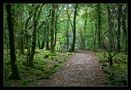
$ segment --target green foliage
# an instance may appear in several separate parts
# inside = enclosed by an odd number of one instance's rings
[[[24,55],[19,56],[18,52],[16,53],[17,59],[17,63],[20,74],[21,80],[18,81],[10,80],[7,78],[10,73],[11,73],[11,69],[9,56],[4,57],[4,79],[3,83],[4,81],[4,86],[27,86],[32,84],[36,82],[35,81],[44,79],[48,79],[49,78],[55,73],[62,67],[64,63],[67,58],[71,53],[68,52],[64,53],[57,52],[55,53],[50,53],[50,51],[46,51],[45,49],[45,51],[40,49],[36,49],[36,52],[38,53],[35,54],[34,65],[33,67],[26,67],[26,63],[25,59],[26,61],[26,56]],[[49,57],[45,59],[44,57],[47,55],[49,55]],[[5,51],[4,54],[5,56]],[[24,62],[25,64],[23,64]]]
[[[127,59],[127,55],[126,55],[122,52],[121,52],[114,57],[113,61],[114,63],[112,67],[109,67],[109,64],[107,62],[108,53],[106,51],[105,55],[104,52],[98,52],[96,53],[97,57],[97,58],[100,63],[103,70],[107,75],[108,77],[107,76],[107,81],[105,83],[106,85],[113,86],[127,86],[128,84],[128,67],[127,63],[128,65]]]
[[[31,45],[31,42],[29,41],[26,43],[27,38],[25,34],[26,34],[30,37],[32,37],[33,25],[33,14],[35,11],[34,7],[38,5],[38,4],[12,4],[13,10],[14,25],[15,43],[17,62],[18,68],[20,72],[21,78],[21,79],[18,84],[19,85],[27,86],[29,83],[33,82],[33,84],[36,79],[38,80],[43,79],[50,78],[50,76],[62,67],[66,59],[71,53],[65,52],[68,50],[71,48],[73,37],[72,31],[73,27],[72,28],[73,22],[73,16],[74,8],[75,4],[68,4],[68,8],[67,9],[67,4],[57,4],[58,6],[56,9],[55,13],[57,18],[54,24],[56,24],[55,28],[53,28],[56,35],[56,43],[55,50],[57,50],[61,52],[56,52],[50,53],[50,51],[44,51],[46,44],[43,49],[39,50],[40,49],[36,49],[35,56],[33,61],[34,65],[32,68],[26,67],[27,60],[26,53],[27,55],[27,51],[25,48],[25,55],[21,55],[20,51],[17,49],[20,49],[21,43],[20,39],[22,38],[24,41],[24,47],[27,44]],[[117,16],[120,16],[117,12],[118,8],[118,4],[101,4],[101,8],[100,12],[101,16],[100,20],[98,20],[98,14],[97,5],[99,4],[77,4],[78,6],[76,21],[76,43],[75,47],[76,49],[80,49],[82,43],[85,41],[85,45],[83,49],[88,49],[93,50],[98,48],[98,43],[99,43],[97,39],[98,37],[98,21],[102,22],[101,23],[101,41],[106,32],[107,37],[113,39],[113,47],[115,47],[118,41],[117,38],[113,38],[118,34],[119,35],[117,31],[118,25]],[[117,86],[122,85],[126,85],[127,83],[127,57],[124,53],[120,53],[116,55],[113,59],[114,64],[113,67],[109,68],[108,53],[106,52],[98,52],[97,55],[99,63],[100,61],[101,66],[105,73],[109,74],[109,80],[108,84],[111,85],[115,85]],[[40,47],[43,41],[45,45],[49,40],[49,45],[50,47],[51,38],[51,34],[50,29],[53,27],[49,24],[51,24],[51,20],[52,4],[44,4],[43,8],[42,9],[38,8],[38,11],[40,11],[40,15],[38,15],[38,20],[36,32],[38,36],[38,31],[39,33],[39,38],[37,36],[36,41],[39,39],[40,43]],[[4,6],[4,31],[3,35],[4,45],[4,58],[4,86],[10,86],[14,84],[15,86],[16,82],[17,81],[12,81],[7,79],[8,76],[11,72],[11,67],[10,56],[7,52],[7,47],[9,47],[9,38],[7,30],[7,14],[5,8],[5,4]],[[126,21],[124,22],[121,20],[121,41],[122,50],[126,50],[125,49],[127,45],[125,38],[126,39],[128,32],[128,26],[125,25],[128,24],[128,8],[127,4],[122,4],[122,15]],[[111,16],[111,21],[112,25],[111,25],[113,37],[107,35],[109,27],[108,22],[109,22],[108,17],[108,12],[107,7],[108,5],[110,10]],[[68,34],[69,40],[68,38],[69,44],[68,49],[67,48],[67,32]],[[28,19],[29,19],[27,27],[25,30],[25,24]],[[110,46],[110,41],[106,42],[105,41],[106,45]],[[70,21],[68,17],[67,12],[67,10],[70,18]],[[123,26],[125,26],[125,30],[123,30]],[[86,39],[83,42],[82,38]],[[87,21],[85,26],[85,23],[86,19]],[[21,34],[23,31],[23,35]],[[49,33],[47,36],[47,32]],[[31,17],[29,20],[30,15]],[[126,43],[126,45],[123,44]],[[66,23],[69,22],[68,24]]]

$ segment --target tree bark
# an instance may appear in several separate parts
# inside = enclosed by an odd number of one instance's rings
[[[67,19],[67,28],[66,32],[67,42],[67,51],[69,47],[69,37],[68,33],[69,29],[68,31],[69,27],[69,21]]]
[[[72,47],[72,51],[71,49],[72,52],[75,51],[75,47],[76,37],[76,21],[77,9],[77,4],[75,4],[74,10],[75,8],[74,12],[74,16],[73,25],[73,38]]]
[[[120,3],[118,6],[118,19],[117,17],[118,23],[118,28],[117,33],[118,31],[117,38],[117,50],[119,50],[121,48],[120,43],[120,39],[121,33],[120,29],[121,23],[121,17],[122,5]]]
[[[12,6],[9,4],[6,5],[7,15],[8,29],[9,33],[9,37],[10,51],[11,65],[12,72],[11,77],[11,79],[20,79],[18,70],[16,62],[15,48],[14,39],[14,29],[13,28],[14,26],[12,21],[13,21],[11,9],[12,9]]]
[[[54,44],[54,38],[55,26],[55,15],[56,17],[55,8],[56,8],[55,4],[52,4],[52,8],[51,19],[51,52],[54,52],[55,50],[54,46],[55,42]]]
[[[31,51],[29,59],[29,65],[30,67],[33,66],[33,61],[35,52],[36,42],[36,34],[37,22],[37,17],[36,19],[37,14],[36,16],[37,12],[39,6],[36,6],[34,14],[33,21],[34,26],[32,36],[32,45],[31,43],[32,47],[31,45]]]
[[[112,37],[113,39],[112,30],[112,23],[111,18],[112,20],[111,15],[110,7],[107,5],[108,18],[108,26],[109,36],[109,40],[110,48],[109,46],[111,52],[113,48],[113,44]]]
[[[50,26],[48,21],[47,19],[47,23],[46,34],[46,50],[50,50],[49,43],[49,26]]]

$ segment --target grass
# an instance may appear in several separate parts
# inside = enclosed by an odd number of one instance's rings
[[[106,52],[107,53],[101,52],[97,52],[96,54],[98,59],[97,59],[100,63],[103,70],[107,76],[107,80],[106,80],[105,84],[109,86],[118,86],[116,87],[123,86],[128,86],[128,62],[127,55],[126,55],[122,52],[118,53],[115,57],[114,55],[113,61],[114,63],[112,67],[109,67],[109,63],[107,57],[108,59],[108,53]]]
[[[32,84],[36,84],[36,82],[43,79],[47,79],[49,78],[61,68],[64,64],[67,58],[68,57],[72,54],[69,52],[62,53],[58,52],[51,54],[53,53],[49,53],[51,52],[46,50],[40,49],[36,49],[35,53],[34,62],[34,66],[30,68],[31,67],[26,67],[26,55],[20,55],[19,57],[19,52],[16,52],[17,61],[17,65],[19,70],[20,76],[21,79],[19,80],[9,80],[8,77],[11,72],[10,58],[9,54],[5,53],[7,51],[4,51],[4,57],[3,78],[4,78],[3,81],[4,86],[27,86]]]

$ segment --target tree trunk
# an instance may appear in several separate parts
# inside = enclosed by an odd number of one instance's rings
[[[39,29],[38,31],[38,44],[39,50],[41,48],[40,45],[40,41],[39,38],[40,40],[39,35]]]
[[[20,48],[22,56],[23,54],[24,56],[24,42],[23,37],[24,39],[23,34],[24,36],[23,30],[21,30],[21,41],[20,39],[21,43],[20,47],[21,46]]]
[[[48,21],[47,22],[46,34],[46,50],[50,50],[49,43],[49,26],[50,26]]]
[[[13,28],[14,26],[12,21],[13,21],[11,10],[12,8],[10,4],[8,4],[6,5],[7,15],[8,29],[9,33],[9,37],[10,51],[11,65],[12,70],[11,79],[20,79],[18,70],[16,62],[15,48],[14,39],[14,32]]]
[[[68,31],[69,27],[69,21],[67,19],[67,27],[66,25],[67,29],[66,31],[67,43],[67,51],[69,47],[69,37],[68,33],[69,29]]]
[[[101,48],[101,4],[98,3],[97,6],[98,11],[97,9],[98,12],[98,47]]]
[[[45,43],[46,39],[45,41],[46,35],[46,30],[47,26],[46,28],[45,26],[43,34],[43,39],[42,44],[40,49],[43,49],[45,45]]]
[[[120,43],[120,39],[121,33],[120,29],[121,21],[121,17],[122,5],[118,5],[118,20],[117,18],[118,22],[118,28],[117,33],[118,31],[117,38],[117,50],[119,50],[121,48]]]
[[[110,8],[111,7],[107,6],[108,16],[108,26],[109,36],[109,40],[110,48],[109,46],[110,49],[108,50],[112,51],[113,47],[113,43],[112,38],[113,38],[112,33],[112,23],[111,18],[112,20],[111,15],[111,13]]]
[[[87,9],[86,12],[85,10],[86,14],[84,26],[84,31],[83,35],[84,33],[83,38],[83,50],[85,47],[85,43],[86,45],[85,40],[86,36],[85,35],[86,31],[87,19]]]
[[[97,31],[97,22],[96,24],[97,20],[96,19],[95,26],[96,28],[94,36],[94,50],[96,50],[96,43]]]
[[[74,7],[75,11],[74,9],[74,15],[73,28],[73,38],[72,47],[72,51],[71,49],[72,52],[75,51],[75,47],[76,37],[76,21],[77,9],[77,4],[75,4],[75,9]]]
[[[55,4],[52,4],[52,8],[51,19],[51,52],[54,52],[55,51],[54,44],[54,38],[55,26],[55,18],[56,14],[55,16],[56,12],[55,14],[55,8],[56,8]]]
[[[124,45],[125,50],[124,50],[127,55],[128,53],[128,36],[126,26],[125,14],[124,16],[123,14],[122,19],[123,31],[124,31],[123,34],[124,34],[125,46]],[[127,25],[128,25],[128,24],[127,23]]]
[[[28,58],[30,58],[29,61],[29,66],[33,66],[33,61],[35,52],[36,42],[36,35],[37,21],[36,17],[37,11],[39,6],[38,5],[35,9],[36,11],[34,13],[33,22],[34,26],[32,36],[32,42],[31,46],[32,44],[31,49],[30,57]]]

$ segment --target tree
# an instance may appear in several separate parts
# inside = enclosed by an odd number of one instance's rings
[[[118,31],[117,38],[117,50],[119,50],[121,48],[120,43],[121,30],[120,26],[121,28],[121,18],[122,6],[121,4],[118,4],[118,14],[117,18],[118,22],[118,28],[117,33]]]
[[[98,17],[98,47],[101,48],[101,4],[97,4]]]
[[[87,19],[87,10],[85,8],[85,16],[84,29],[84,33],[83,40],[84,38],[83,43],[83,48],[85,48],[85,40],[86,36],[85,35],[86,31]]]
[[[111,18],[112,14],[110,8],[110,7],[111,6],[107,5],[108,18],[108,26],[109,36],[109,40],[110,44],[109,42],[110,46],[110,48],[109,46],[110,50],[111,52],[113,48],[113,44],[112,37],[113,39],[112,31],[113,33],[112,28],[112,23],[111,19],[112,21],[112,16]]]
[[[69,30],[68,31],[69,27],[69,21],[67,19],[66,23],[67,22],[66,26],[67,24],[66,28],[67,26],[66,31],[66,35],[67,41],[66,39],[67,45],[67,51],[69,47],[69,34],[68,36]]]
[[[27,58],[27,66],[31,66],[29,67],[33,66],[33,61],[35,52],[36,42],[36,32],[38,20],[37,18],[37,14],[38,8],[41,6],[39,5],[34,6],[36,5],[31,5],[36,7],[34,9],[33,22],[33,29],[32,36],[32,41],[31,45],[28,45],[28,49]],[[31,42],[31,39],[29,39],[30,40]],[[31,46],[31,50],[30,48]]]
[[[9,4],[6,5],[7,15],[7,19],[8,27],[9,37],[10,51],[11,65],[12,70],[11,79],[20,79],[18,70],[16,62],[15,48],[14,41],[14,31],[13,26],[14,28],[12,14],[11,9],[12,11],[12,6]]]
[[[54,52],[55,50],[55,48],[54,43],[55,45],[54,38],[55,26],[56,22],[55,24],[56,15],[56,11],[55,13],[56,9],[56,5],[54,4],[52,4],[52,8],[51,17],[51,31],[50,29],[51,33],[51,52]]]
[[[73,39],[71,51],[73,51],[71,52],[75,51],[75,47],[76,37],[76,21],[77,9],[77,4],[75,4],[74,9],[74,14],[73,27]]]
[[[124,50],[127,55],[128,53],[128,32],[126,27],[128,26],[125,26],[129,23],[126,24],[126,20],[127,12],[127,5],[125,5],[125,7],[122,12],[123,12],[122,17],[122,23],[123,27],[122,25],[123,29],[124,33],[123,31],[124,36],[125,46],[124,45],[125,50]],[[125,14],[125,12],[126,12],[126,13]]]

